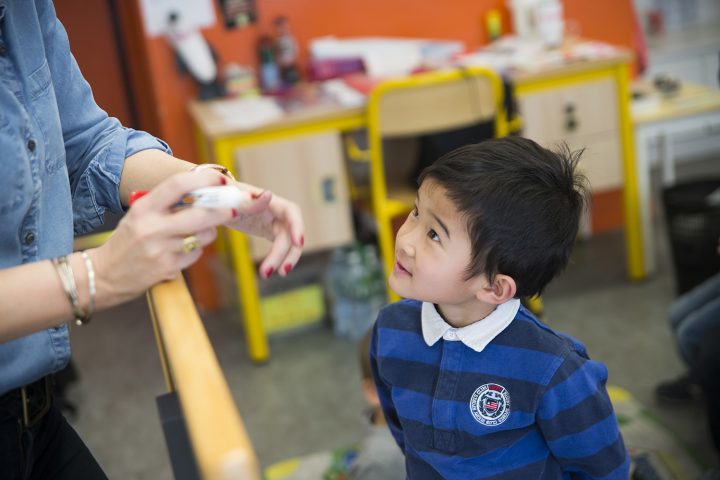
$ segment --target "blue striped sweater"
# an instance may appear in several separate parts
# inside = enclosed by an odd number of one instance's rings
[[[424,342],[421,324],[421,301],[405,300],[384,308],[378,316],[370,348],[372,367],[382,406],[392,433],[405,454],[408,477],[413,480],[436,479],[621,479],[629,478],[629,460],[605,386],[608,371],[603,364],[589,359],[582,344],[567,336],[554,332],[521,306],[513,321],[479,353],[457,341],[440,340],[430,347]]]

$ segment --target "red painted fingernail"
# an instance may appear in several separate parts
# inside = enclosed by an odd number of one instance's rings
[[[226,185],[227,184],[227,180],[226,177],[222,176],[220,178],[220,182],[222,185]]]
[[[238,214],[236,209],[234,208],[231,209],[232,213],[232,217],[235,218],[236,218]]]
[[[260,192],[257,192],[251,193],[251,197],[252,199],[256,199],[263,195],[263,193],[266,191],[264,190]]]
[[[287,264],[283,266],[286,276],[293,268],[293,266],[291,264]]]
[[[304,235],[301,235],[300,240],[300,245],[301,247],[304,246]]]
[[[274,269],[273,267],[269,267],[266,271],[266,278],[270,277],[274,271]]]

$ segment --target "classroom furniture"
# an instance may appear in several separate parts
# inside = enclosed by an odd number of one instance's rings
[[[629,109],[629,73],[630,53],[618,49],[600,58],[577,59],[548,65],[539,70],[528,71],[518,68],[510,73],[518,97],[526,135],[543,143],[565,138],[573,145],[588,145],[588,154],[583,158],[582,166],[591,172],[590,180],[607,187],[616,184],[624,189],[623,204],[628,276],[634,280],[642,279],[646,274],[643,255],[632,125]],[[369,119],[374,113],[363,107],[346,107],[324,103],[294,109],[279,119],[257,128],[239,129],[228,122],[215,110],[218,101],[202,103],[191,100],[189,109],[194,125],[201,161],[221,163],[238,175],[235,159],[237,150],[265,146],[272,149],[272,142],[296,142],[292,148],[302,149],[306,139],[328,133],[336,135],[378,123]],[[252,254],[246,236],[232,230],[229,234],[229,244],[238,281],[238,292],[250,357],[253,361],[260,362],[269,359],[269,350],[260,315],[260,303]],[[608,126],[594,122],[595,108],[603,108],[602,118]],[[271,162],[257,150],[252,156],[259,162]],[[306,220],[316,215],[312,209],[303,209]],[[597,103],[585,103],[585,95],[597,98]],[[277,177],[285,173],[269,167]],[[394,204],[388,203],[385,208],[392,210]],[[296,181],[301,184],[304,178],[298,177]],[[573,105],[572,111],[566,110],[569,104]],[[241,180],[249,180],[239,175]]]
[[[352,239],[349,202],[347,198],[347,185],[339,179],[343,168],[343,155],[338,137],[339,132],[354,130],[365,125],[365,109],[361,107],[342,107],[335,104],[323,104],[311,105],[289,112],[280,120],[246,132],[230,124],[212,107],[223,101],[205,102],[192,101],[189,107],[195,126],[196,139],[201,161],[219,163],[230,169],[240,180],[267,188],[300,203],[306,225],[305,250],[309,251],[349,243]],[[254,259],[261,257],[267,247],[259,240],[249,241],[248,237],[236,231],[227,229],[227,241],[237,279],[237,291],[250,358],[255,362],[263,362],[269,358],[269,348],[261,317],[261,311]],[[328,187],[333,201],[323,201],[327,194]]]
[[[651,187],[651,171],[653,164],[659,164],[661,168],[661,181],[663,186],[669,186],[675,183],[676,175],[676,162],[675,143],[684,136],[692,135],[699,140],[693,144],[707,152],[713,152],[720,157],[720,90],[691,83],[683,82],[679,91],[665,96],[646,83],[637,85],[637,90],[644,93],[643,97],[634,103],[633,112],[640,207],[644,256],[648,273],[655,271],[657,261],[654,241],[653,214],[656,210]]]
[[[161,420],[175,477],[185,479],[229,480],[233,479],[258,480],[262,478],[259,463],[243,423],[195,305],[182,277],[157,284],[148,291],[148,301],[158,350],[168,393],[157,398]]]
[[[370,92],[367,108],[367,129],[370,163],[370,193],[372,210],[377,224],[379,246],[386,276],[392,272],[394,261],[394,242],[393,219],[412,210],[416,195],[416,189],[407,184],[407,178],[399,182],[386,177],[385,162],[393,159],[386,159],[383,154],[383,139],[411,137],[465,127],[487,121],[494,121],[495,135],[499,137],[508,134],[508,125],[503,109],[503,89],[500,77],[491,69],[480,67],[435,71],[381,82]],[[398,296],[388,287],[388,296],[391,301],[400,300]]]
[[[631,57],[628,52],[618,49],[613,54],[590,60],[554,64],[539,71],[520,71],[512,76],[518,99],[520,114],[524,122],[523,134],[550,148],[564,140],[572,150],[584,148],[579,167],[588,178],[593,194],[622,189],[627,271],[629,279],[636,280],[644,278],[646,274],[643,256],[639,213],[637,183],[633,136],[629,107],[629,65]],[[581,235],[591,235],[590,220],[586,218],[581,228]],[[591,205],[589,215],[593,214]]]

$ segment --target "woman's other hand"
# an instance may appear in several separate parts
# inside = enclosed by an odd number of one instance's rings
[[[272,242],[270,251],[259,267],[259,273],[265,279],[275,272],[282,276],[287,275],[294,267],[299,260],[304,242],[304,225],[299,207],[294,203],[284,198],[250,185],[236,182],[236,186],[242,190],[250,191],[253,201],[249,205],[241,207],[237,216],[226,223],[227,226],[246,233],[266,238]]]

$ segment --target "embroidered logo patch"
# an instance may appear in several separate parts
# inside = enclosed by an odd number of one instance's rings
[[[498,384],[490,383],[478,387],[473,394],[470,401],[470,410],[474,418],[481,424],[487,426],[496,426],[502,424],[508,417],[510,413],[510,395],[506,388]]]

